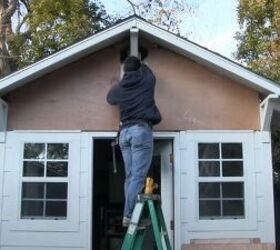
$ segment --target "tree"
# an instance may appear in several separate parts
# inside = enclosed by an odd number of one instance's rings
[[[241,31],[237,33],[236,37],[239,43],[236,58],[240,60],[253,70],[280,83],[280,0],[239,0],[238,11],[238,17]],[[280,198],[279,200],[280,180],[280,131],[272,130],[272,152],[274,181],[274,194],[276,235],[279,235],[279,206]],[[279,243],[279,237],[275,240]]]
[[[190,4],[185,0],[133,0],[135,1],[130,0],[126,0],[130,5],[132,9],[132,13],[143,18],[148,21],[167,30],[180,35],[180,30],[179,26],[182,21],[182,18],[188,14],[194,12],[195,8],[194,4]]]
[[[107,15],[106,10],[99,0],[0,0],[1,23],[0,40],[0,78],[10,73],[14,70],[19,69],[37,61],[90,35],[103,28],[120,21],[123,17],[118,16],[110,17]],[[187,4],[186,0],[133,0],[122,0],[130,4],[132,12],[143,18],[172,32],[179,33],[179,26],[182,20],[182,14],[193,11],[193,6]]]
[[[238,7],[238,18],[241,30],[241,31],[237,33],[236,37],[239,43],[236,58],[253,70],[263,75],[276,81],[280,82],[280,8],[280,0],[240,0]]]
[[[16,9],[18,5],[18,0],[1,0],[0,3],[0,28],[1,26],[0,33],[0,77],[6,75],[10,73],[14,67],[14,64],[12,59],[11,59],[8,47],[8,41],[12,38],[13,34],[12,29],[12,20],[11,22],[12,17],[16,11]]]
[[[30,0],[24,2],[24,6],[21,7],[22,18],[18,18],[18,23],[12,38],[8,41],[11,56],[15,58],[18,69],[28,65],[76,42],[96,32],[110,23],[110,19],[107,15],[103,5],[96,1],[92,2],[88,0]]]
[[[237,33],[238,45],[238,51],[235,57],[240,60],[253,70],[280,83],[280,0],[239,0],[238,11],[238,15],[241,31]],[[273,131],[272,136],[272,151],[273,157],[274,179],[276,184],[280,187],[280,131]]]

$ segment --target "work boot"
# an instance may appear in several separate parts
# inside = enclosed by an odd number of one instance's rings
[[[122,222],[122,226],[124,227],[128,227],[130,223],[131,218],[127,217],[124,216]]]

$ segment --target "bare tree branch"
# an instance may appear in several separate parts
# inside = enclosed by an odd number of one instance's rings
[[[24,5],[28,12],[30,11],[29,1],[27,0],[20,0],[20,2]]]
[[[135,6],[136,6],[132,1],[128,0],[126,0],[131,6],[133,10],[135,16],[136,15],[137,15]]]
[[[15,30],[16,33],[20,32],[20,30],[22,26],[26,21],[30,15],[31,14],[26,14],[23,18],[18,24]]]
[[[6,20],[10,19],[13,14],[15,13],[17,5],[18,5],[18,0],[10,0],[8,7],[4,16],[3,15],[4,20]]]

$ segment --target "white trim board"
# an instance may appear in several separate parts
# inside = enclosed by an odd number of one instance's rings
[[[2,224],[2,218],[3,202],[3,196],[4,178],[4,173],[5,155],[5,145],[4,143],[0,143],[0,244],[1,246]]]
[[[154,40],[160,44],[174,51],[199,63],[244,85],[254,89],[265,95],[272,93],[280,95],[280,87],[276,83],[253,72],[225,58],[198,45],[153,25],[137,17],[132,17],[103,31],[99,32],[84,40],[66,48],[54,54],[12,74],[0,80],[0,96],[31,81],[36,79],[48,73],[64,66],[94,52],[110,45],[124,37],[129,35],[130,29],[133,27],[139,29],[139,36],[143,35],[149,39]]]

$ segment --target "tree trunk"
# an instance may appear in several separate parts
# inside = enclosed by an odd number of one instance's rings
[[[10,55],[8,48],[8,40],[13,36],[11,18],[14,13],[15,13],[17,5],[18,5],[18,0],[0,0],[0,77],[3,77],[11,73],[13,68],[14,63]]]

